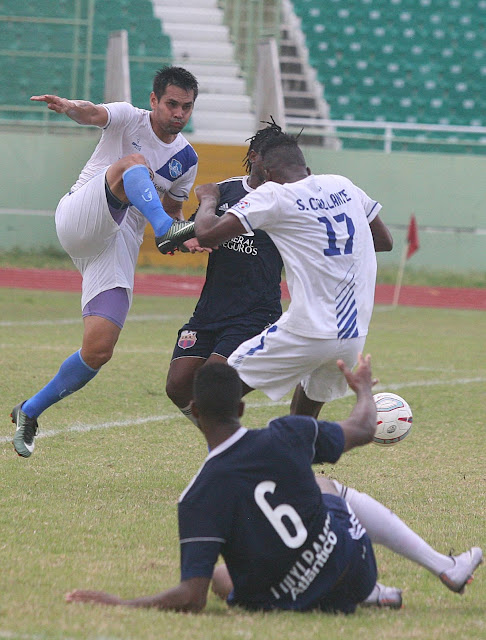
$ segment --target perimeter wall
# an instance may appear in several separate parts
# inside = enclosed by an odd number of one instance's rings
[[[410,261],[414,268],[427,268],[451,271],[486,271],[486,157],[438,154],[400,153],[386,154],[374,151],[327,151],[309,147],[303,149],[313,173],[332,173],[346,175],[383,205],[382,216],[391,229],[395,240],[394,250],[389,254],[379,254],[380,264],[398,265],[406,239],[406,232],[411,214],[415,214],[418,224],[420,249]],[[98,131],[79,128],[64,134],[40,132],[0,132],[0,252],[18,247],[24,250],[52,247],[60,248],[55,231],[53,214],[58,200],[72,185],[99,138]],[[236,147],[196,144],[200,165],[197,183],[215,181],[244,173],[242,162],[247,146]],[[160,255],[155,248],[149,227],[140,254],[140,263],[183,265],[204,263],[205,257],[180,254],[173,257]],[[197,201],[192,193],[185,209],[186,218],[194,211]]]

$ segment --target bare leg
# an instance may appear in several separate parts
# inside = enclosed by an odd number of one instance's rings
[[[215,567],[213,574],[212,581],[212,590],[216,595],[225,600],[226,600],[233,588],[233,584],[227,568],[225,564],[222,564]]]
[[[114,348],[118,340],[121,330],[120,328],[109,320],[98,316],[88,316],[84,318],[84,328],[83,341],[81,351],[81,356],[86,364],[93,369],[98,369],[109,361],[113,354]]]
[[[296,386],[292,399],[290,407],[290,414],[295,415],[304,415],[314,417],[316,420],[324,403],[312,400],[307,397],[302,386],[300,384]]]
[[[128,202],[129,200],[125,193],[123,181],[123,175],[126,170],[133,166],[140,165],[145,165],[149,170],[151,170],[142,154],[130,154],[113,163],[107,170],[106,175],[106,180],[111,191],[121,202]]]
[[[207,363],[216,362],[226,363],[226,358],[216,354],[211,354],[209,358],[205,359],[201,357],[182,357],[174,359],[170,364],[166,382],[166,392],[169,398],[190,421],[196,424],[191,411],[191,405],[193,385],[194,378],[198,370]]]

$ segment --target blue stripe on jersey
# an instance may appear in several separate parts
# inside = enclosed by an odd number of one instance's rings
[[[162,177],[172,182],[184,174],[198,162],[198,157],[194,149],[188,143],[186,146],[169,159],[167,163],[158,169],[156,173]]]
[[[357,322],[357,314],[356,303],[354,294],[355,284],[353,275],[350,282],[344,283],[341,290],[336,298],[336,316],[338,331],[338,338],[345,339],[358,337]]]
[[[367,217],[368,219],[372,213],[378,204],[379,203],[375,201],[373,206],[371,210],[368,212]]]
[[[240,221],[244,224],[246,223],[246,225],[250,231],[254,232],[255,230],[252,226],[246,214],[240,210],[238,210],[238,214],[242,215],[244,219],[244,222],[240,217]],[[228,211],[232,213],[236,213],[236,212],[233,207],[228,210]]]

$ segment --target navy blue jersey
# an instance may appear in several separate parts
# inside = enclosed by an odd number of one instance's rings
[[[310,465],[314,462],[336,462],[343,451],[344,437],[341,427],[336,423],[318,422],[311,417],[287,416],[272,421],[267,428],[259,430],[240,429],[231,437],[211,452],[199,472],[182,495],[179,504],[179,526],[181,549],[181,580],[196,577],[210,577],[219,554],[223,555],[235,587],[228,602],[252,609],[308,609],[327,606],[326,598],[349,566],[354,547],[363,536],[368,546],[367,553],[374,563],[372,550],[364,531],[357,521],[353,524],[347,504],[339,498],[321,493]],[[365,598],[372,589],[376,577],[361,569],[366,576],[364,591],[357,596],[357,602]],[[354,541],[349,532],[354,529]],[[361,540],[359,553],[363,555]]]
[[[252,316],[260,319],[261,328],[257,333],[267,325],[275,321],[282,313],[280,300],[281,296],[280,284],[283,265],[280,255],[273,242],[265,232],[257,230],[253,236],[241,235],[224,243],[209,255],[205,282],[201,295],[189,324],[192,328],[219,329],[231,324],[238,318]],[[248,177],[237,177],[218,183],[221,195],[216,212],[219,216],[253,190],[248,185]]]

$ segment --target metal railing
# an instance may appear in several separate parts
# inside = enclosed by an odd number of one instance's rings
[[[417,123],[337,120],[287,117],[287,130],[292,133],[298,133],[303,129],[306,134],[334,138],[340,141],[351,140],[359,140],[378,141],[383,143],[383,152],[388,153],[392,152],[394,143],[417,145],[443,146],[446,153],[449,146],[479,147],[486,153],[486,126],[461,126]],[[425,135],[419,137],[396,135],[396,132],[405,132],[421,132]],[[451,134],[449,138],[435,138],[427,137],[427,133],[438,133]],[[460,134],[468,136],[475,136],[475,138],[460,137]],[[353,129],[356,131],[342,131],[341,129]],[[374,131],[379,133],[366,133],[366,131]]]
[[[20,35],[17,46],[7,46],[4,39],[0,39],[0,59],[4,68],[3,76],[4,82],[9,73],[18,73],[13,62],[20,59],[25,60],[28,66],[30,59],[33,63],[40,61],[65,61],[69,67],[66,73],[68,80],[62,90],[64,95],[91,100],[96,92],[95,84],[92,79],[93,64],[106,60],[106,52],[97,48],[94,39],[96,14],[95,0],[74,0],[71,15],[61,13],[54,2],[49,10],[52,15],[29,15],[25,12],[21,15],[0,15],[0,29],[5,29],[13,25],[18,25]],[[76,125],[71,122],[66,123],[56,114],[36,104],[29,103],[29,97],[21,96],[19,91],[12,91],[12,96],[8,95],[9,103],[3,98],[3,102],[0,106],[0,127],[25,126],[30,128],[35,126],[69,128]],[[44,42],[35,43],[22,37],[22,24],[26,29],[28,24],[35,24],[56,27],[73,27],[67,39],[49,49]],[[159,66],[163,63],[171,63],[170,59],[159,56],[130,55],[130,63],[148,63]]]
[[[73,15],[69,17],[45,17],[22,15],[0,15],[0,23],[28,23],[52,25],[70,25],[74,27],[71,51],[63,52],[26,50],[20,49],[0,49],[0,56],[11,56],[39,58],[72,58],[71,79],[71,95],[81,94],[88,97],[90,93],[90,75],[92,52],[92,42],[95,0],[75,0]],[[81,62],[84,62],[84,70],[83,87],[79,86],[78,74]],[[85,50],[81,51],[81,29],[86,29],[86,43]],[[55,7],[52,12],[55,13]]]
[[[252,94],[255,86],[257,63],[257,46],[260,41],[274,37],[278,43],[280,36],[281,12],[281,0],[219,0],[219,6],[224,10],[224,21],[229,28],[237,59],[241,66],[247,85],[249,94]]]

